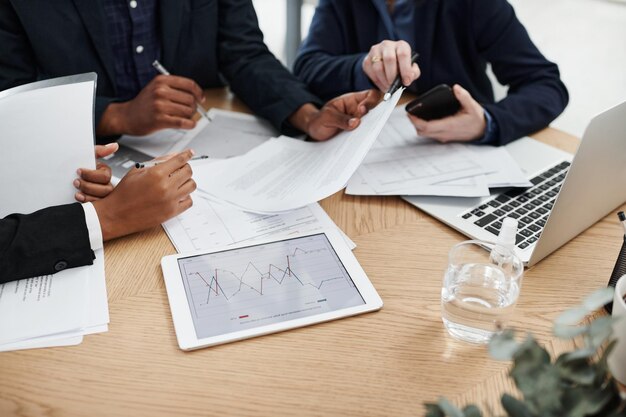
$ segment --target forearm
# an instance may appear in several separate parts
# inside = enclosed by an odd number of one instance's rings
[[[37,276],[53,274],[63,269],[93,264],[94,255],[91,248],[88,229],[86,225],[84,211],[79,203],[74,204],[51,207],[26,215],[14,214],[0,220],[0,283]]]
[[[314,115],[320,111],[312,104],[308,103],[302,106],[288,118],[289,124],[300,131],[308,134],[310,123]]]
[[[127,132],[125,117],[126,112],[127,114],[126,103],[110,102],[103,111],[99,120],[96,125],[96,135],[99,137],[108,137],[121,135]]]

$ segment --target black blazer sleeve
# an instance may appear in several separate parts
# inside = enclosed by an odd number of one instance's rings
[[[284,131],[289,127],[287,121],[289,116],[305,103],[321,104],[321,100],[308,91],[306,86],[286,69],[274,56],[264,43],[252,2],[248,0],[221,0],[219,4],[218,52],[220,71],[228,81],[233,92],[257,114],[267,119],[275,126]]]
[[[28,215],[18,214],[12,214],[0,220],[0,284],[9,281],[32,277],[53,274],[67,268],[76,267],[93,264],[94,254],[91,248],[83,209],[79,203],[46,208]]]

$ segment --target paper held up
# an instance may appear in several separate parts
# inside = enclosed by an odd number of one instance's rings
[[[274,213],[300,208],[320,200],[344,188],[350,178],[357,169],[376,140],[402,94],[402,88],[389,101],[381,103],[361,119],[361,124],[355,130],[342,132],[332,139],[324,142],[305,142],[286,137],[273,138],[241,156],[211,164],[194,165],[194,177],[200,190],[214,198],[245,210],[260,213]]]

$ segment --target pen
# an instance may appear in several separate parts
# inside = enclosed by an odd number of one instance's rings
[[[135,167],[139,169],[142,168],[149,168],[158,165],[158,164],[166,162],[166,160],[160,161],[162,160],[151,160],[153,161],[142,162],[144,163],[137,162],[135,163]],[[189,160],[191,161],[207,159],[210,157],[207,155],[202,155],[200,156],[194,157]]]
[[[160,74],[165,75],[171,75],[169,71],[157,60],[155,60],[152,64],[152,65]],[[210,122],[212,121],[211,119],[204,109],[200,104],[196,102],[196,110],[204,117]]]
[[[620,221],[621,222],[625,232],[625,238],[626,236],[626,215],[623,211],[619,211],[621,212],[618,212],[618,217]]]
[[[384,96],[384,101],[388,101],[392,96],[402,85],[402,83],[401,74],[398,74],[396,78],[387,91]],[[411,61],[412,64],[415,63],[419,55],[419,54],[415,52],[415,53],[412,54]]]

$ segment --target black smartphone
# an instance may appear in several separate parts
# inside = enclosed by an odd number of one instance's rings
[[[408,103],[405,108],[407,112],[424,120],[430,120],[439,119],[453,115],[461,109],[461,105],[456,98],[450,86],[446,84],[440,84]]]

